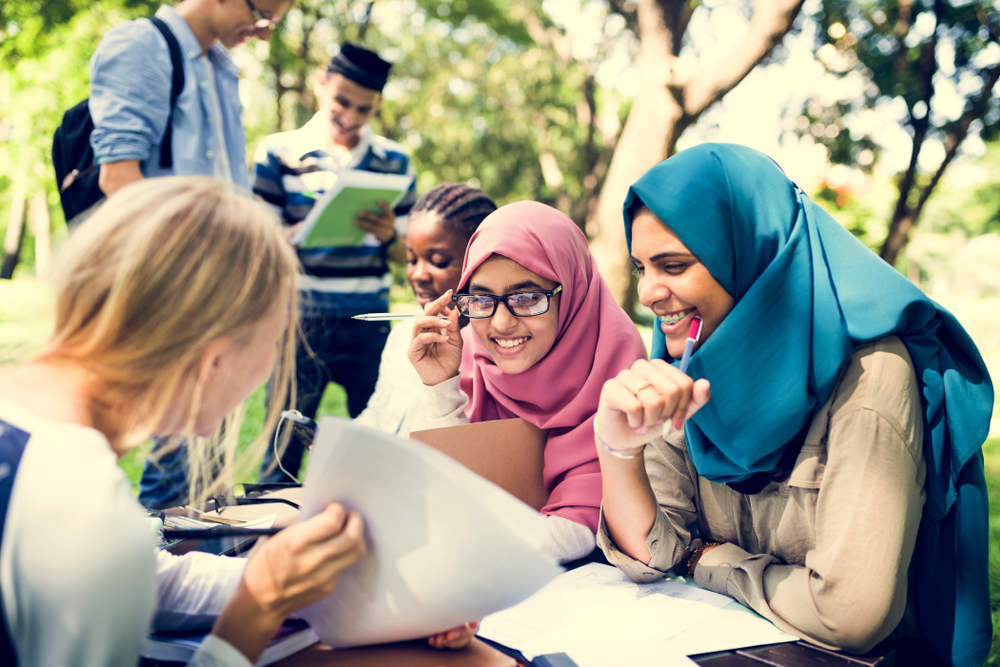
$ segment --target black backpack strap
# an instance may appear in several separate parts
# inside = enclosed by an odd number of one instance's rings
[[[180,46],[173,33],[163,20],[156,17],[148,18],[160,32],[166,41],[169,49],[173,72],[171,89],[170,106],[166,129],[160,146],[160,167],[166,169],[172,168],[172,117],[177,100],[184,87],[185,79],[183,63]]]
[[[8,507],[16,473],[24,450],[31,435],[0,420],[0,544],[2,544]],[[0,664],[16,667],[18,663],[12,640],[4,611],[4,605],[0,594]]]

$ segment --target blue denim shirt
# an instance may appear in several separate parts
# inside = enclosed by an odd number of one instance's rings
[[[133,20],[115,27],[105,35],[91,59],[91,93],[89,105],[95,128],[90,137],[97,164],[139,159],[142,173],[148,177],[170,175],[214,175],[215,152],[221,148],[227,151],[233,179],[236,184],[249,188],[245,133],[241,121],[242,107],[238,94],[238,70],[221,45],[215,44],[207,53],[215,73],[214,80],[201,52],[201,47],[186,21],[172,8],[164,5],[156,13],[172,30],[180,45],[185,72],[185,85],[177,101],[173,117],[173,170],[160,169],[160,145],[168,119],[172,72],[168,47],[161,33],[146,19]],[[222,117],[226,147],[218,147],[212,122],[210,85],[216,86]]]

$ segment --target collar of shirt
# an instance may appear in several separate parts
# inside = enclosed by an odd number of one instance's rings
[[[375,141],[376,136],[370,126],[366,124],[361,130],[358,144],[347,153],[341,150],[334,151],[330,141],[327,127],[328,121],[324,112],[317,112],[295,135],[292,147],[300,160],[310,155],[316,156],[317,153],[322,153],[325,158],[337,163],[337,168],[349,168],[358,165],[370,150],[381,159],[386,159],[385,148]]]

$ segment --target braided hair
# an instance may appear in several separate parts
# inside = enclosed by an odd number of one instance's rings
[[[496,204],[483,190],[459,183],[444,183],[430,190],[416,202],[410,212],[411,216],[418,214],[434,214],[440,216],[441,223],[447,232],[462,238],[469,239],[484,219],[498,208]]]

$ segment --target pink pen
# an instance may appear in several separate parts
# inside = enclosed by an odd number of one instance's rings
[[[696,315],[692,319],[685,345],[679,369],[682,373],[686,373],[688,368],[695,343],[697,343],[700,337],[702,326],[702,319]]]

